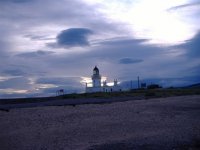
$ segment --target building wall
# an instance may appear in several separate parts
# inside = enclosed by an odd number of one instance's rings
[[[86,87],[86,93],[101,92],[118,92],[122,91],[121,87],[117,85],[118,86],[108,86],[94,87]]]
[[[103,86],[102,89],[103,92],[117,92],[122,91],[121,87],[119,86]]]
[[[100,87],[101,85],[101,78],[93,78],[93,87]]]
[[[100,92],[104,92],[102,90],[102,87],[86,87],[86,93]]]

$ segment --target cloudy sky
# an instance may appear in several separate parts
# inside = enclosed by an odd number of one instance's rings
[[[138,75],[143,82],[156,83],[160,84],[165,87],[187,85],[200,82],[200,0],[194,0],[113,0],[41,0],[0,0],[0,98],[19,97],[46,96],[55,95],[55,90],[63,88],[67,93],[76,92],[84,92],[85,82],[89,82],[89,78],[95,65],[99,67],[101,75],[107,78],[107,82],[111,82],[116,78],[127,87],[130,80],[136,80]]]

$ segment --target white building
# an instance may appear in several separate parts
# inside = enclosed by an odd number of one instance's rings
[[[101,75],[99,74],[99,70],[95,65],[95,68],[93,70],[93,74],[91,78],[92,78],[92,85],[93,86],[89,87],[86,82],[86,93],[101,92],[115,92],[119,91],[118,92],[122,90],[120,86],[118,85],[118,81],[116,80],[114,80],[114,85],[112,86],[108,86],[106,81],[103,81],[103,85],[101,82]]]

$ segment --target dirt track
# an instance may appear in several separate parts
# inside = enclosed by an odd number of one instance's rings
[[[142,100],[138,100],[106,104],[94,104],[71,106],[52,106],[16,109],[12,109],[8,112],[0,111],[0,149],[5,150],[61,150],[66,149],[79,150],[130,150],[134,149],[139,150],[147,149],[156,150],[164,149],[169,150],[176,149],[180,150],[184,149],[193,150],[200,149],[200,96],[179,96],[181,97],[176,97]]]

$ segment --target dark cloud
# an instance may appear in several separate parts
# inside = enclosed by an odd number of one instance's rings
[[[143,39],[125,38],[127,39],[122,38],[118,38],[116,39],[110,39],[98,43],[98,47],[97,45],[94,50],[90,51],[89,54],[92,57],[97,57],[102,59],[102,58],[106,60],[106,58],[110,59],[120,59],[124,57],[125,58],[140,58],[142,59],[147,56],[156,56],[165,51],[166,47],[161,47],[156,45],[148,44],[143,43],[148,41],[147,39]]]
[[[57,44],[60,46],[68,47],[81,46],[88,46],[89,44],[88,37],[91,33],[92,35],[92,31],[88,29],[84,28],[69,28],[71,29],[63,30],[57,37]]]
[[[45,95],[50,95],[50,96],[54,95],[52,96],[56,95],[56,91],[60,89],[64,89],[64,93],[66,94],[73,93],[77,93],[84,92],[83,89],[83,88],[78,87],[74,87],[66,85],[64,86],[60,86],[55,88],[51,88],[43,89],[42,92],[45,93],[47,94]]]
[[[13,30],[17,29],[15,32],[19,33],[21,31],[30,31],[30,29],[35,28],[31,31],[41,28],[46,27],[45,29],[47,30],[51,27],[60,30],[56,27],[65,27],[63,26],[70,27],[86,27],[90,29],[94,29],[100,32],[114,32],[117,30],[119,30],[115,23],[109,21],[104,18],[103,14],[99,13],[96,8],[100,6],[90,5],[82,1],[74,0],[76,1],[66,0],[61,0],[57,1],[45,0],[40,1],[40,0],[26,0],[16,3],[4,3],[0,6],[1,12],[0,10],[0,15],[1,29],[4,25],[6,31]],[[121,32],[125,29],[120,28]],[[8,1],[12,2],[15,0],[10,0]],[[24,30],[17,30],[19,28]],[[16,22],[13,24],[13,20]],[[39,32],[37,36],[40,36]],[[30,33],[25,33],[28,34]]]
[[[0,3],[10,2],[17,3],[21,3],[33,1],[34,0],[0,0]]]
[[[9,42],[5,41],[2,39],[0,39],[0,59],[4,59],[6,56],[6,58],[10,56],[9,51],[11,49],[10,44]]]
[[[125,44],[123,45],[127,44],[130,45],[130,44],[134,45],[132,44],[137,45],[141,45],[145,42],[147,42],[150,40],[148,39],[139,39],[129,38],[131,37],[127,38],[120,37],[116,38],[102,40],[99,42],[97,42],[97,44],[104,45],[112,45],[117,46],[115,45],[120,45]]]
[[[80,78],[78,77],[41,77],[43,78],[38,78],[36,82],[38,84],[52,84],[61,86],[66,85],[66,86],[68,85],[72,86],[75,85],[79,85],[80,87]]]
[[[25,35],[24,37],[28,38],[32,40],[39,40],[37,41],[46,40],[52,40],[55,38],[51,38],[47,36],[41,35]]]
[[[200,2],[192,2],[194,3],[190,3],[176,6],[169,9],[167,10],[169,11],[178,10],[179,9],[183,9],[188,7],[197,6],[197,5],[200,6]]]
[[[29,78],[21,77],[15,77],[17,78],[13,78],[3,81],[0,82],[0,89],[8,89],[6,88],[15,89],[29,89],[30,87],[30,83],[29,85],[30,81],[27,79]]]
[[[190,40],[186,41],[186,43],[182,45],[182,46],[188,50],[188,55],[192,57],[196,57],[200,58],[200,49],[199,51],[200,45],[200,32],[199,32]]]
[[[139,63],[143,61],[144,60],[139,59],[127,58],[123,58],[119,60],[119,63],[122,64],[130,64]]]
[[[39,57],[47,55],[54,53],[55,52],[49,51],[37,50],[39,51],[30,52],[26,52],[15,55],[19,57],[32,58]]]
[[[185,41],[185,43],[175,46],[175,47],[182,48],[186,50],[186,56],[190,58],[200,58],[200,49],[199,51],[200,45],[200,32],[198,32],[192,39]]]
[[[9,70],[5,70],[1,73],[8,75],[15,76],[21,76],[26,75],[26,73],[19,69],[7,69]]]
[[[199,64],[198,64],[195,66],[193,66],[187,69],[188,73],[189,72],[193,75],[200,75],[200,61]],[[199,79],[200,79],[200,78],[199,77]]]
[[[43,78],[39,78],[36,80],[36,84],[51,84],[56,85],[56,87],[50,88],[40,89],[43,93],[50,94],[55,94],[56,91],[60,89],[64,89],[65,93],[70,93],[83,92],[84,90],[84,84],[83,86],[80,82],[80,77],[41,77]]]

